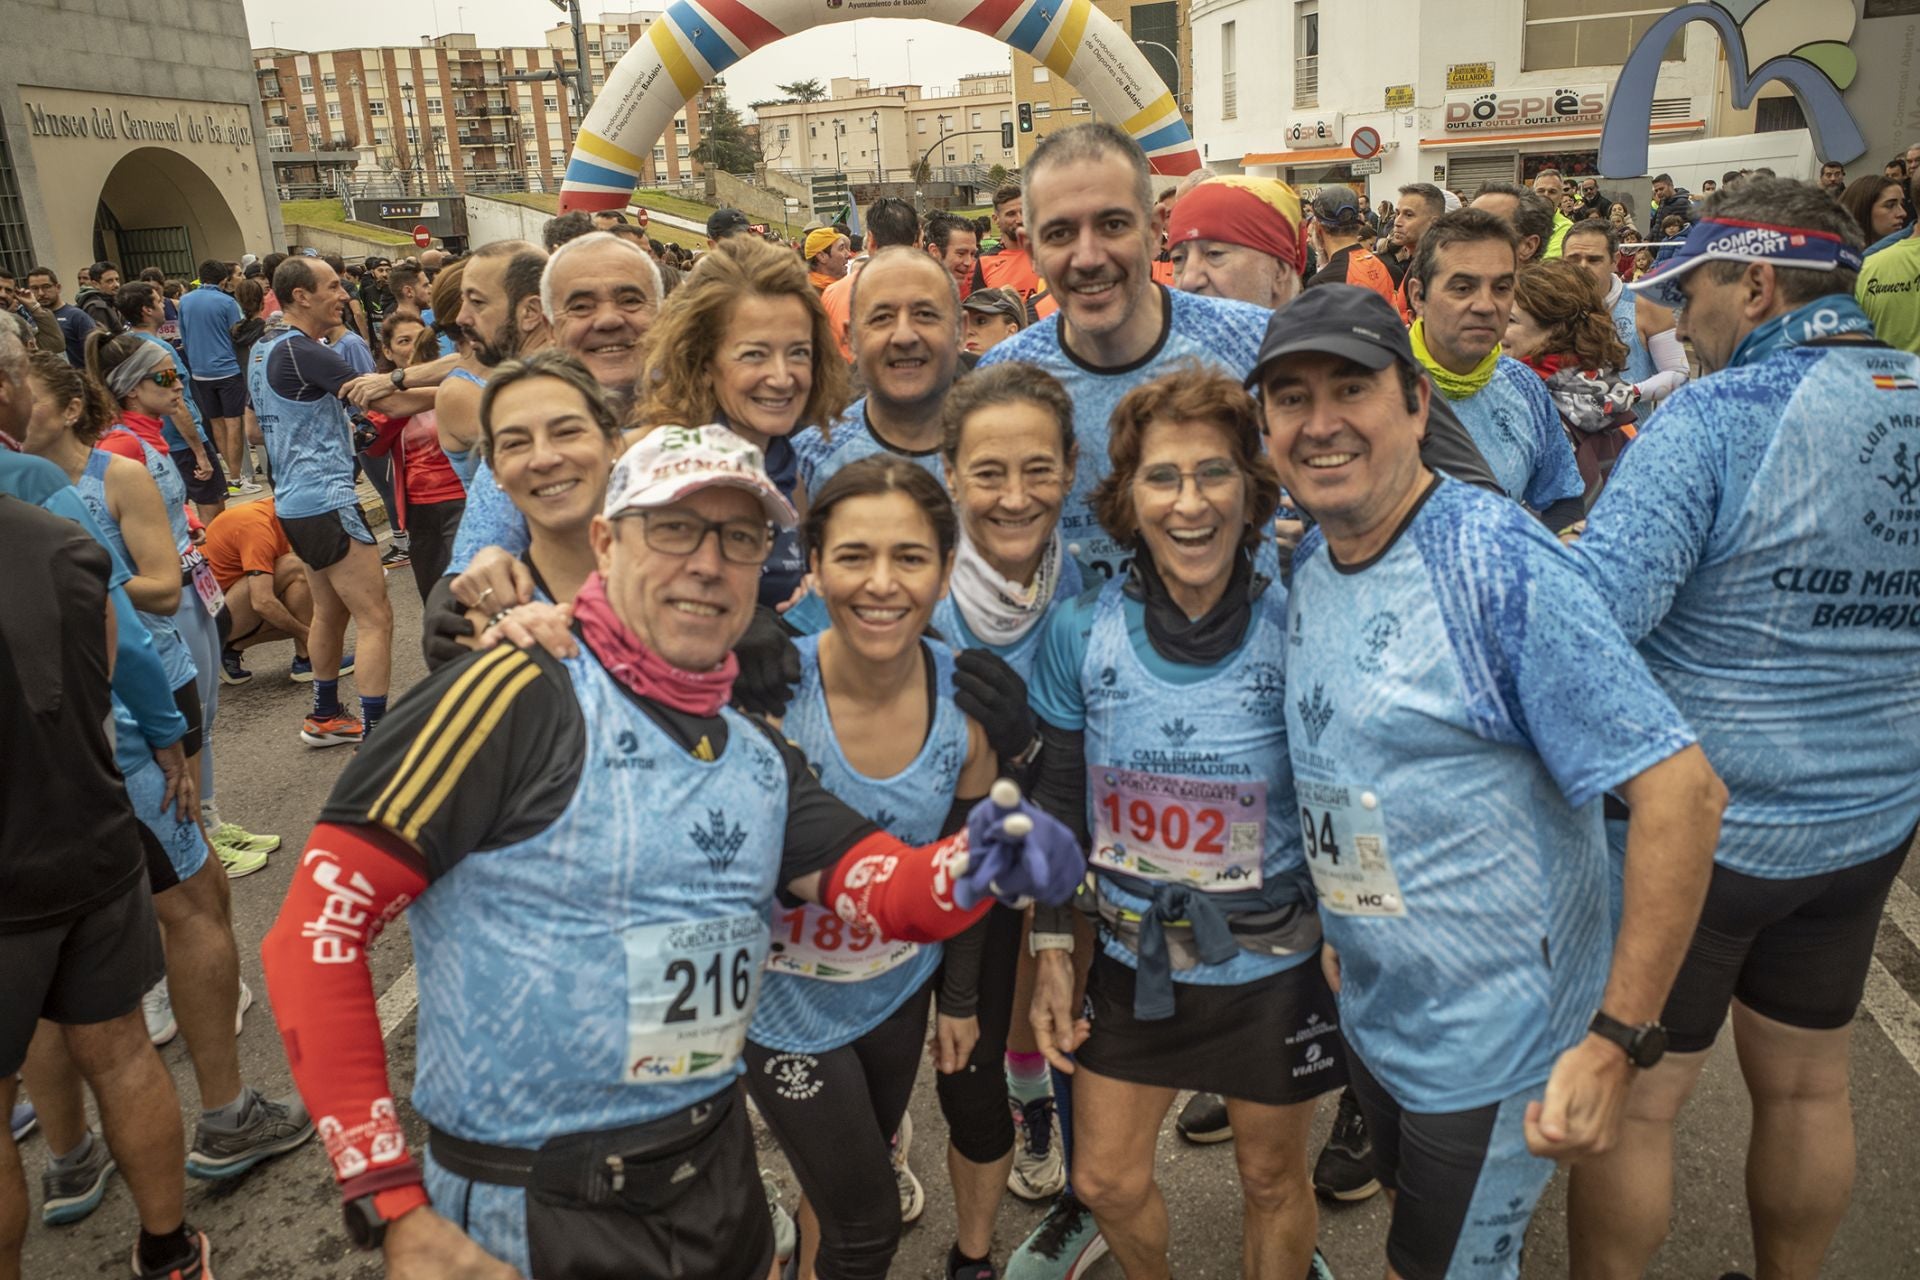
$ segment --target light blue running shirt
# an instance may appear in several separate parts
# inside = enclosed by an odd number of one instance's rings
[[[1792,348],[1689,384],[1665,399],[1617,466],[1573,552],[1576,562],[1686,717],[1730,792],[1715,861],[1733,870],[1768,879],[1809,878],[1887,854],[1920,817],[1920,509],[1920,357],[1877,345],[1837,342]]]
[[[792,436],[792,445],[797,457],[799,477],[807,494],[815,494],[834,473],[851,463],[867,457],[882,455],[896,457],[920,467],[945,486],[944,462],[939,448],[918,452],[906,451],[888,445],[874,433],[866,412],[866,397],[854,401],[833,423],[830,432],[823,434],[818,427],[808,427]]]
[[[1409,1111],[1446,1113],[1490,1105],[1546,1080],[1556,1056],[1583,1037],[1606,984],[1612,948],[1612,885],[1600,803],[1602,793],[1687,747],[1694,736],[1557,542],[1532,516],[1498,497],[1442,477],[1386,551],[1362,566],[1335,566],[1319,529],[1310,532],[1296,553],[1289,612],[1286,669],[1287,730],[1301,825],[1327,939],[1339,951],[1341,1029],[1369,1071]]]
[[[819,1053],[848,1044],[880,1025],[926,984],[939,965],[944,949],[938,944],[889,943],[870,932],[855,934],[833,912],[811,903],[790,907],[776,901],[770,911],[772,940],[768,966],[748,1037],[755,1044],[790,1053]],[[861,773],[848,761],[834,729],[819,666],[819,635],[797,639],[803,674],[782,721],[782,732],[805,752],[824,786],[892,836],[914,845],[936,841],[954,801],[967,754],[967,721],[953,701],[953,651],[935,641],[923,641],[926,660],[934,665],[935,711],[922,747],[909,764],[891,777],[876,779]]]
[[[1061,315],[1057,312],[991,348],[978,363],[979,370],[1009,361],[1024,361],[1042,368],[1059,380],[1073,401],[1078,460],[1073,488],[1063,505],[1060,526],[1070,554],[1079,561],[1090,585],[1123,575],[1132,550],[1115,542],[1099,523],[1090,506],[1093,489],[1109,471],[1108,426],[1113,410],[1127,392],[1192,360],[1241,380],[1253,366],[1271,314],[1268,309],[1244,303],[1173,291],[1158,285],[1166,308],[1166,321],[1160,338],[1146,356],[1129,367],[1096,370],[1065,349],[1061,340]]]
[[[1504,493],[1540,512],[1559,500],[1580,497],[1585,488],[1559,415],[1542,379],[1521,361],[1501,355],[1490,383],[1471,397],[1447,400],[1486,460]]]

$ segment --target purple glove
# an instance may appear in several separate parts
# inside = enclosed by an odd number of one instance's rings
[[[1071,832],[1060,822],[1023,801],[1017,786],[1004,777],[995,783],[989,797],[972,809],[967,826],[969,845],[964,868],[955,866],[955,901],[968,910],[985,897],[992,896],[1020,909],[1036,898],[1053,906],[1069,901],[1085,875],[1087,860]]]

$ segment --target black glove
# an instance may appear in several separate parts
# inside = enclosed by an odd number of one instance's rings
[[[452,593],[450,577],[442,577],[431,589],[422,609],[422,652],[430,672],[471,652],[460,640],[474,635],[474,628],[463,607]]]
[[[792,635],[775,610],[763,605],[756,608],[746,631],[732,650],[740,663],[733,687],[732,706],[744,713],[777,716],[783,713],[802,674],[799,653],[792,641]]]
[[[1029,705],[1025,681],[1002,659],[987,649],[968,649],[957,652],[954,662],[954,702],[961,711],[979,723],[1004,770],[1029,751],[1037,731],[1037,720]]]

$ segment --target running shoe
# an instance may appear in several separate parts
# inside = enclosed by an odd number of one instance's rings
[[[37,1111],[30,1100],[23,1099],[13,1104],[10,1119],[10,1129],[13,1141],[19,1143],[29,1136],[38,1126]]]
[[[345,744],[357,744],[364,738],[364,730],[360,720],[343,711],[335,715],[324,718],[310,715],[305,718],[300,735],[303,742],[312,747],[321,748]]]
[[[278,835],[257,835],[249,832],[232,822],[217,822],[209,836],[212,843],[251,852],[270,854],[278,851],[283,842]]]
[[[1364,1120],[1351,1089],[1344,1089],[1340,1095],[1336,1115],[1326,1144],[1317,1157],[1313,1173],[1313,1182],[1316,1192],[1337,1201],[1355,1202],[1369,1198],[1381,1189],[1370,1165],[1371,1148]]]
[[[1330,1265],[1326,1260],[1320,1250],[1316,1247],[1307,1273],[1306,1280],[1336,1280]]]
[[[238,483],[232,480],[229,480],[226,491],[229,498],[241,497],[243,492]]]
[[[90,1146],[87,1154],[76,1166],[57,1170],[50,1161],[42,1174],[43,1200],[41,1215],[44,1225],[55,1226],[78,1222],[91,1214],[103,1201],[108,1181],[117,1166],[104,1140],[89,1130]]]
[[[295,656],[290,672],[290,679],[295,682],[310,683],[315,679],[311,660]],[[354,668],[354,655],[350,653],[342,657],[339,674],[343,676],[353,673]]]
[[[263,486],[251,479],[241,479],[237,486],[237,492],[241,495],[251,495],[258,494],[264,491]],[[229,484],[229,490],[232,494],[236,489],[235,485]]]
[[[213,848],[230,880],[242,878],[263,869],[268,864],[268,854],[256,852],[215,843]]]
[[[410,562],[410,555],[407,550],[399,546],[390,544],[381,557],[382,568],[388,570],[409,566]]]
[[[254,1094],[241,1125],[233,1130],[210,1128],[203,1118],[196,1126],[193,1145],[187,1156],[186,1171],[193,1177],[210,1180],[234,1177],[267,1159],[294,1149],[312,1137],[315,1127],[297,1094],[276,1101]]]
[[[903,1115],[892,1145],[892,1159],[900,1201],[902,1226],[914,1222],[923,1214],[925,1207],[925,1196],[923,1187],[907,1163],[913,1135],[911,1114]]]
[[[1233,1135],[1224,1101],[1219,1095],[1201,1092],[1194,1095],[1182,1110],[1176,1121],[1177,1132],[1186,1141],[1197,1144],[1212,1144],[1230,1140]]]
[[[1047,1214],[1033,1232],[1009,1258],[1004,1280],[1080,1280],[1109,1250],[1091,1214],[1068,1187],[1053,1203]]]
[[[221,683],[230,686],[244,685],[253,679],[253,672],[244,668],[240,652],[232,649],[223,649],[221,655],[221,668],[220,677]]]
[[[1016,1196],[1029,1201],[1044,1201],[1059,1193],[1067,1183],[1060,1146],[1054,1141],[1055,1101],[1052,1096],[1044,1096],[1020,1105],[1010,1099],[1016,1131],[1015,1161],[1007,1177],[1007,1188]]]
[[[948,1280],[998,1280],[999,1274],[990,1259],[971,1260],[961,1257],[957,1244],[950,1247],[947,1257],[945,1273]]]
[[[780,1202],[779,1189],[774,1177],[768,1170],[762,1170],[760,1175],[764,1192],[773,1222],[775,1241],[774,1259],[783,1263],[795,1254],[798,1242],[797,1223]]]
[[[235,1034],[237,1038],[242,1033],[244,1016],[251,1006],[254,1000],[253,994],[249,985],[242,978],[239,988],[239,996],[236,1009],[235,1026]]]
[[[133,1280],[216,1280],[209,1263],[210,1248],[205,1234],[188,1227],[188,1231],[194,1243],[196,1254],[190,1261],[158,1270],[146,1270],[141,1267],[137,1242],[132,1255],[132,1270]]]
[[[143,1014],[151,1043],[157,1047],[162,1046],[172,1041],[178,1033],[178,1026],[172,1010],[167,982],[164,977],[142,997]]]

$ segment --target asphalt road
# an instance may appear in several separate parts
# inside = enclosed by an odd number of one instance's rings
[[[1860,1162],[1856,1191],[1824,1273],[1835,1280],[1883,1280],[1920,1276],[1920,1163],[1912,1159],[1913,1137],[1920,1130],[1920,869],[1914,860],[1896,887],[1854,1041],[1853,1079]],[[215,735],[220,805],[225,816],[256,832],[278,833],[286,843],[266,869],[232,886],[243,973],[257,995],[239,1044],[248,1082],[274,1095],[291,1087],[258,959],[258,943],[277,913],[299,849],[348,752],[307,749],[296,736],[310,693],[287,679],[290,645],[251,651],[252,684],[222,690]],[[188,1220],[210,1233],[219,1280],[369,1280],[382,1274],[376,1258],[351,1251],[342,1234],[334,1188],[317,1145],[311,1145],[226,1184],[188,1183]],[[1749,1120],[1730,1042],[1724,1036],[1680,1128],[1676,1226],[1649,1275],[1698,1280],[1753,1266],[1745,1215],[1742,1166]],[[1159,1175],[1171,1210],[1173,1270],[1185,1280],[1212,1280],[1237,1275],[1240,1213],[1231,1146],[1190,1147],[1174,1136],[1170,1117],[1161,1141]],[[136,1221],[126,1188],[116,1180],[100,1210],[81,1224],[50,1230],[37,1222],[39,1176],[46,1145],[37,1135],[22,1147],[36,1213],[25,1246],[25,1275],[34,1280],[124,1276]],[[925,1067],[913,1104],[917,1135],[910,1162],[928,1188],[927,1213],[908,1230],[892,1274],[901,1277],[940,1277],[953,1228],[944,1186],[943,1125]],[[373,954],[374,983],[382,1004],[397,1097],[406,1097],[415,1053],[410,947],[403,922],[389,930]],[[1386,1208],[1378,1197],[1359,1206],[1323,1207],[1319,1241],[1337,1275],[1370,1278],[1381,1275]],[[1555,1178],[1530,1233],[1524,1274],[1529,1279],[1564,1275],[1564,1178]],[[405,569],[388,575],[396,617],[395,691],[403,691],[425,674],[418,652],[418,601]],[[999,1220],[995,1254],[1003,1259],[1040,1218],[1039,1210],[1008,1197]],[[190,1132],[198,1104],[183,1044],[165,1047]],[[763,1134],[764,1164],[782,1178],[790,1208],[798,1191]],[[1110,1259],[1092,1273],[1099,1280],[1119,1280]],[[1331,1117],[1331,1101],[1322,1108],[1315,1150]],[[414,1141],[424,1136],[402,1101]]]

